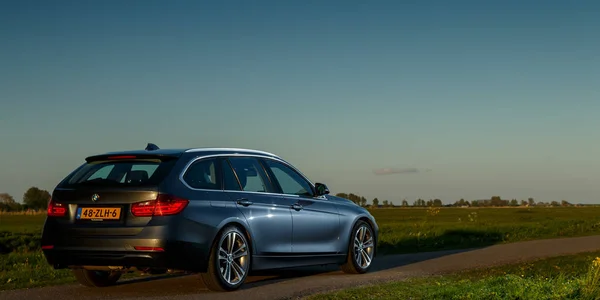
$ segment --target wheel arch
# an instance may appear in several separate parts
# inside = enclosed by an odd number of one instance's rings
[[[252,235],[249,229],[245,223],[237,217],[233,219],[229,219],[225,220],[219,225],[217,230],[212,240],[211,244],[211,248],[217,243],[218,239],[223,231],[229,226],[233,226],[237,228],[244,233],[246,239],[250,248],[250,252],[253,256],[255,254],[254,245]]]
[[[363,221],[367,223],[370,226],[373,233],[374,245],[374,249],[373,257],[377,256],[378,246],[377,248],[378,240],[377,226],[373,221],[373,220],[364,215],[359,215],[354,221],[351,226],[350,229],[348,241],[348,246],[352,241],[352,232],[354,228],[359,221]],[[350,255],[350,252],[348,251],[347,255]]]

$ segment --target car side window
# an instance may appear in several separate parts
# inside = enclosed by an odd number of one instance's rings
[[[266,177],[264,171],[261,166],[257,159],[250,157],[230,157],[229,160],[233,169],[239,180],[239,182],[243,191],[258,192],[269,192],[267,185]]]
[[[191,187],[197,189],[220,189],[216,176],[216,159],[200,159],[202,160],[195,161],[186,171],[182,179]]]
[[[222,161],[222,170],[223,178],[224,190],[242,191],[241,190],[241,188],[237,179],[228,160],[224,159]]]
[[[308,196],[313,196],[312,189],[310,183],[306,181],[303,177],[291,168],[284,164],[270,159],[265,159],[266,164],[274,175],[282,190],[283,194],[293,195]]]

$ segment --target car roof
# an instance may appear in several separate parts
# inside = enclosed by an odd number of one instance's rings
[[[237,148],[215,147],[205,147],[201,148],[181,148],[159,149],[149,149],[131,150],[108,152],[100,155],[102,156],[113,155],[146,155],[169,156],[180,156],[186,153],[193,153],[210,155],[215,154],[247,154],[260,155],[278,158],[280,157],[270,152],[255,149]]]
[[[280,157],[272,153],[260,150],[253,149],[239,148],[215,148],[208,147],[204,148],[189,148],[184,151],[187,153],[196,153],[200,152],[209,153],[207,152],[215,153],[232,154],[236,153],[243,154],[255,154],[274,157]]]

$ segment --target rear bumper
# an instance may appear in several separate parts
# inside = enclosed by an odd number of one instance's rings
[[[206,261],[208,257],[208,248],[203,245],[184,242],[174,242],[164,243],[153,239],[153,244],[161,246],[145,245],[140,245],[140,240],[119,239],[123,244],[120,250],[115,247],[106,247],[89,245],[92,240],[78,240],[90,246],[71,247],[67,247],[56,245],[51,249],[43,249],[47,262],[57,269],[66,268],[74,266],[116,266],[146,268],[165,268],[201,272],[206,269]],[[148,247],[159,247],[162,249],[154,250],[135,250],[134,245]],[[94,243],[102,243],[104,239],[94,239]]]
[[[194,223],[183,223],[183,227],[176,223],[163,222],[162,224],[139,227],[79,227],[66,225],[51,221],[47,221],[42,236],[42,249],[48,263],[58,269],[79,266],[116,266],[146,268],[164,268],[198,272],[205,271],[214,233],[214,229]]]

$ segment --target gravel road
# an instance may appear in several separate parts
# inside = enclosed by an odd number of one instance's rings
[[[122,281],[119,285],[106,288],[85,288],[75,284],[29,289],[0,292],[0,300],[69,299],[155,299],[159,300],[178,299],[201,299],[205,300],[222,299],[241,299],[248,300],[261,299],[294,299],[311,294],[370,283],[404,279],[414,276],[445,273],[481,267],[511,263],[561,255],[600,250],[600,236],[540,240],[490,246],[484,248],[386,256],[376,257],[371,272],[361,275],[345,275],[338,268],[330,266],[283,270],[251,275],[241,290],[228,293],[217,293],[206,290],[196,275],[154,277]]]

